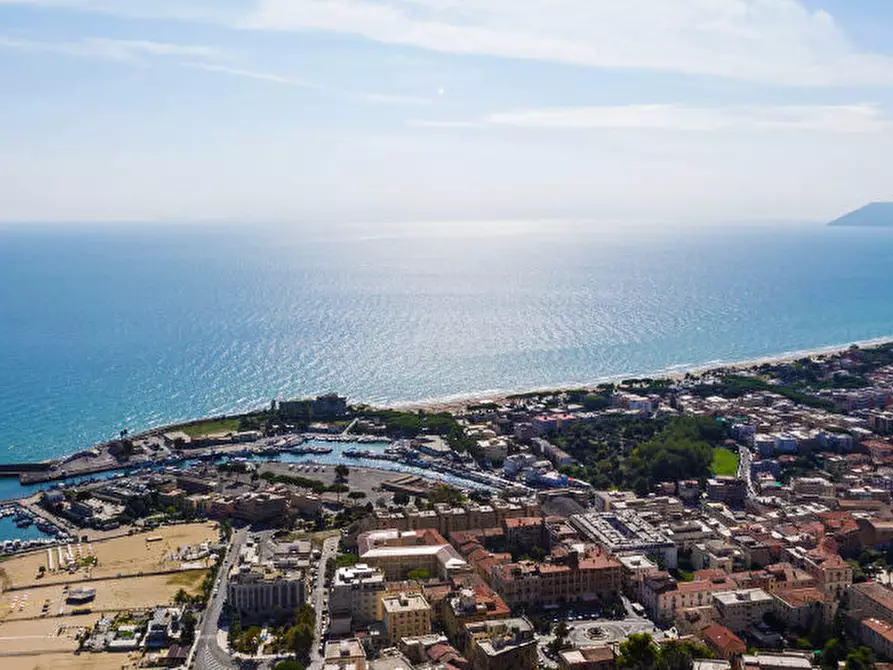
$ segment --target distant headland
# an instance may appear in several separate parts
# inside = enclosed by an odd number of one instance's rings
[[[833,227],[893,227],[893,202],[874,202],[844,215],[828,224]]]

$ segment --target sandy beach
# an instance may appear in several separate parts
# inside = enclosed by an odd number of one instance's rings
[[[541,387],[473,392],[417,401],[400,401],[386,405],[371,405],[379,409],[396,409],[408,411],[449,412],[461,411],[469,406],[482,403],[506,403],[511,396],[529,393],[553,393],[568,389],[582,389],[593,390],[603,384],[620,382],[626,379],[643,378],[680,380],[689,375],[708,375],[715,372],[746,371],[766,364],[777,364],[790,363],[806,357],[813,358],[824,357],[842,353],[853,347],[868,348],[893,343],[893,336],[884,337],[806,350],[792,351],[746,360],[728,362],[714,361],[702,364],[673,366],[659,371],[615,375],[586,382],[571,382]]]

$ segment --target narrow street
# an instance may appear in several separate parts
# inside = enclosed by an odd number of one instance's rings
[[[314,606],[317,620],[313,646],[311,652],[311,662],[307,670],[321,670],[324,662],[323,654],[319,654],[319,646],[322,640],[323,618],[323,613],[327,610],[328,600],[325,594],[325,568],[329,558],[334,558],[337,554],[339,538],[333,537],[325,540],[322,548],[320,561],[318,566],[317,579],[312,592],[309,596],[308,602]]]

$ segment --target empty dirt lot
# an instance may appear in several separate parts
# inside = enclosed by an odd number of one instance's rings
[[[94,612],[110,612],[168,604],[181,587],[190,595],[198,593],[206,570],[197,570],[170,574],[121,578],[88,582],[79,585],[96,589],[95,599],[84,605]],[[7,592],[0,596],[0,622],[34,619],[41,620],[45,602],[50,601],[46,611],[46,618],[60,617],[60,610],[66,621],[73,621],[77,618],[70,617],[75,607],[65,602],[64,585],[56,584]],[[72,588],[79,586],[72,583]]]
[[[179,570],[182,564],[171,556],[184,546],[196,546],[206,541],[216,541],[218,537],[217,523],[196,523],[192,524],[163,527],[149,532],[102,541],[70,545],[73,557],[87,564],[89,557],[95,557],[96,565],[82,567],[73,573],[58,570],[58,549],[51,548],[54,571],[49,572],[47,550],[43,549],[0,562],[0,568],[5,571],[4,589],[78,582],[86,578],[102,578],[153,572]],[[42,578],[37,576],[42,565],[47,571]]]
[[[119,670],[123,668],[137,668],[137,659],[128,654],[112,653],[93,654],[85,653],[78,655],[71,653],[49,653],[38,656],[16,656],[3,658],[2,661],[4,670]]]
[[[76,636],[83,627],[92,628],[100,615],[87,615],[81,617],[61,619],[57,618],[26,621],[9,621],[0,623],[0,654],[22,654],[33,653],[48,654],[58,652],[73,652],[77,647]],[[6,666],[6,658],[2,663]]]

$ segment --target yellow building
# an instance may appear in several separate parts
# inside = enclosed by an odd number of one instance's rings
[[[426,599],[421,594],[410,594],[400,593],[400,594],[383,598],[381,603],[382,607],[383,622],[386,629],[391,643],[394,644],[404,637],[411,637],[425,635],[431,633],[431,608]]]

